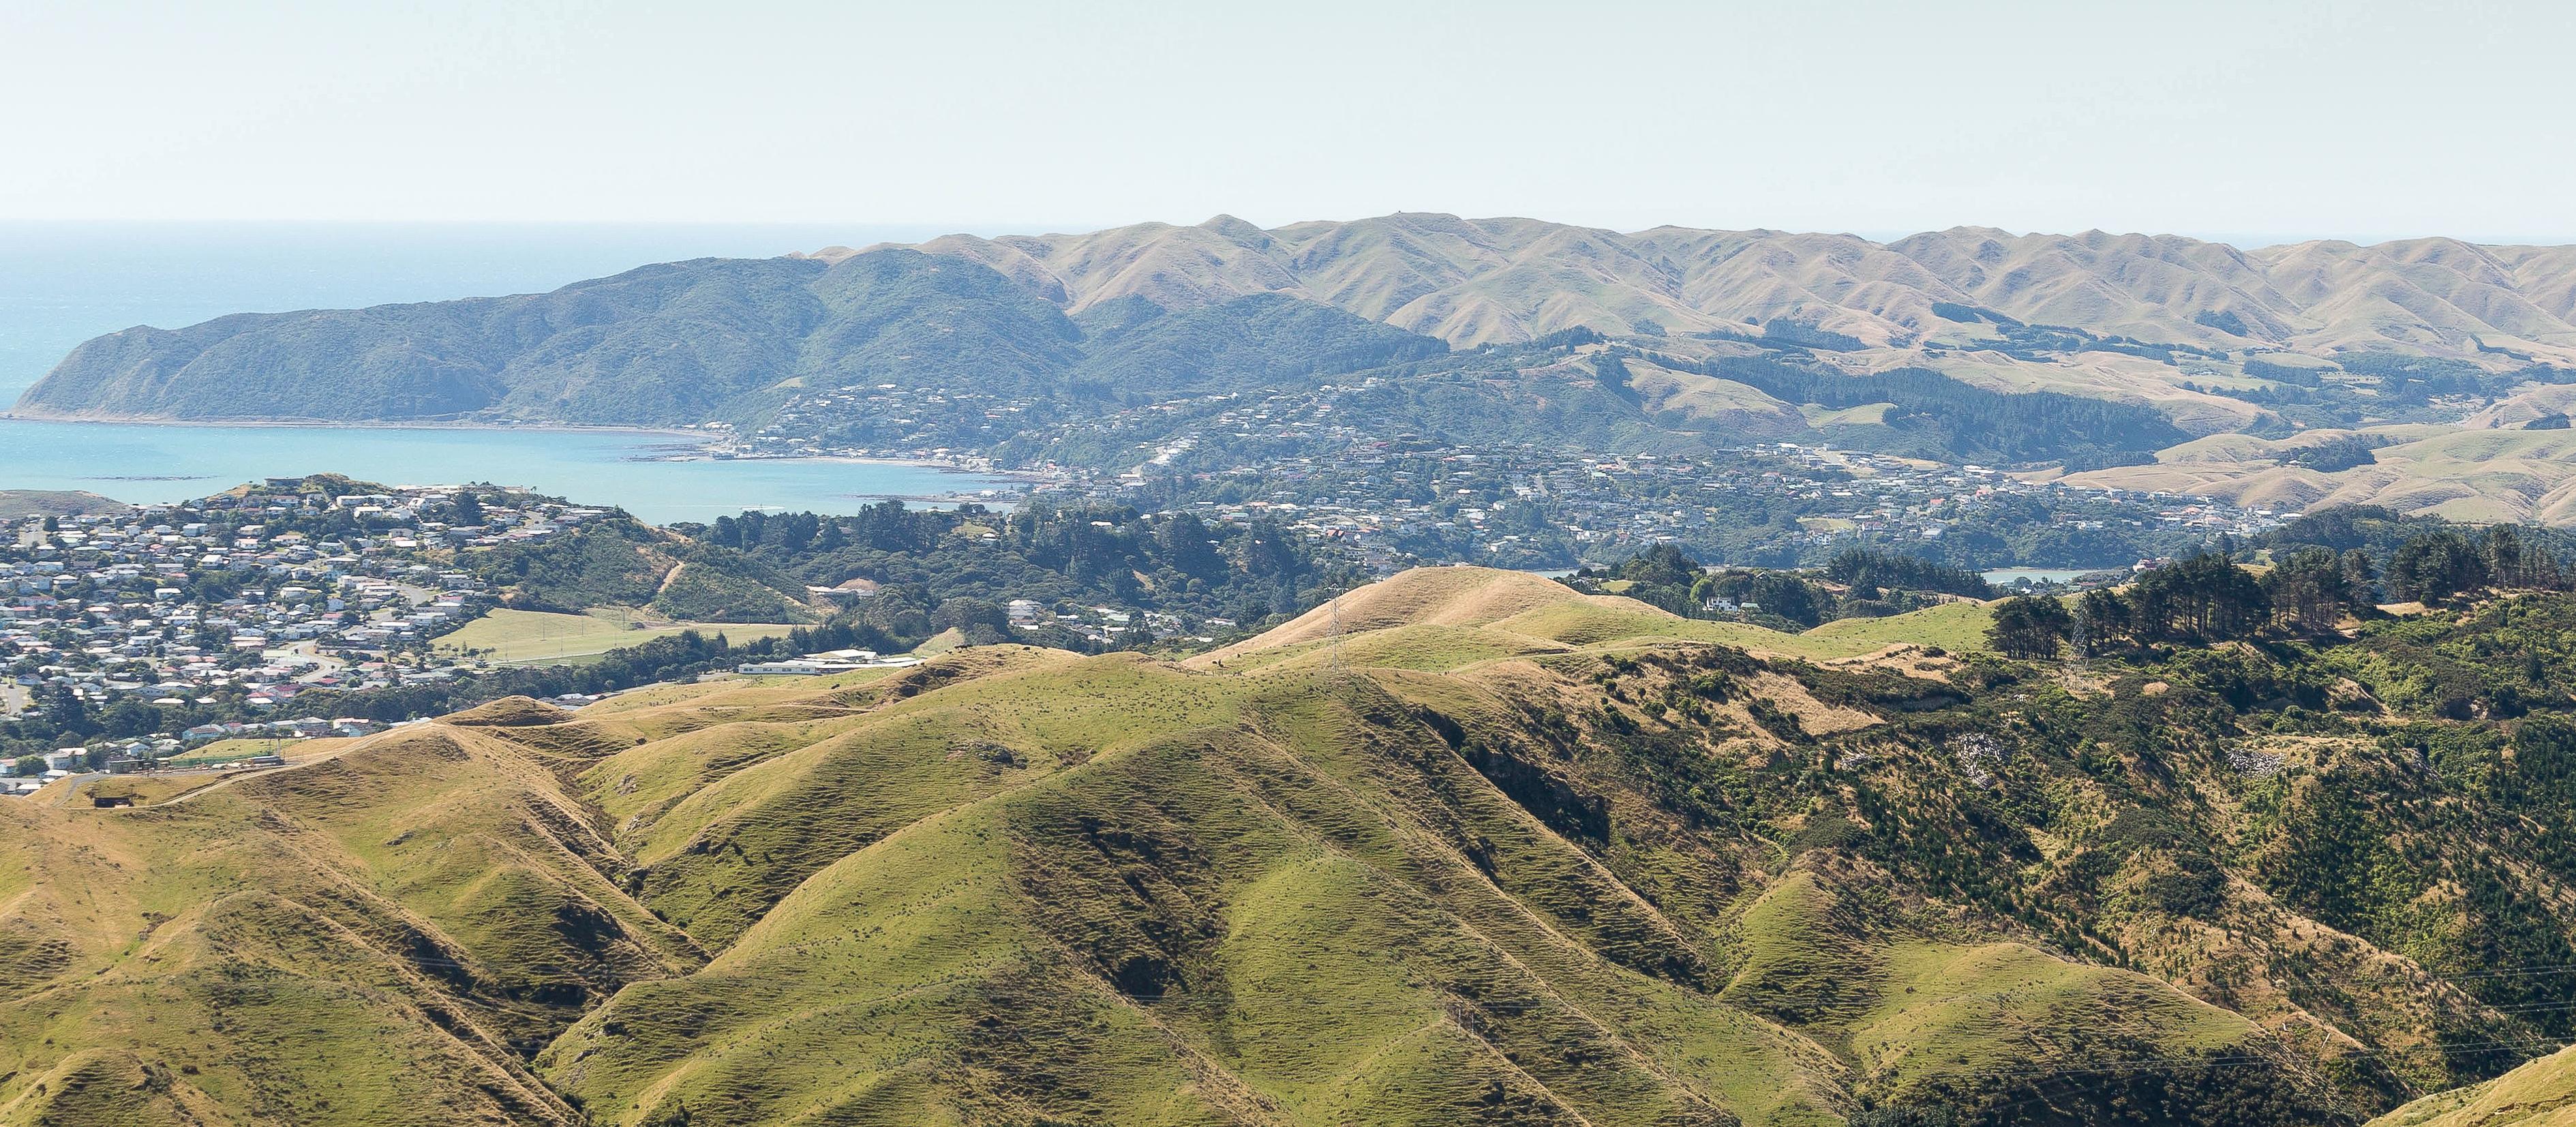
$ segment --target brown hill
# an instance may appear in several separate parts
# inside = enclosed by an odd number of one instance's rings
[[[919,249],[982,261],[1076,312],[1119,297],[1140,296],[1170,307],[1204,305],[1252,293],[1283,292],[1464,345],[1521,340],[1580,325],[1615,334],[1746,329],[1778,318],[1852,336],[1866,344],[1903,346],[1956,327],[1933,304],[1985,308],[2025,322],[2074,326],[2102,334],[2224,348],[2281,347],[2311,352],[2396,347],[2475,358],[2479,344],[2576,359],[2576,247],[2478,246],[2442,238],[2366,246],[2329,240],[2253,250],[2165,234],[2021,234],[1968,226],[1878,243],[1852,235],[1664,228],[1628,233],[1520,218],[1465,219],[1445,214],[1402,213],[1344,222],[1302,222],[1266,230],[1226,215],[1193,226],[1147,223],[1081,234],[936,238]],[[835,262],[855,252],[833,247],[816,255]]]

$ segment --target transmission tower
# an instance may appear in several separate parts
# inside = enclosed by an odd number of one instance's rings
[[[1338,607],[1339,597],[1337,593],[1329,601],[1330,626],[1327,664],[1328,678],[1338,682],[1343,672],[1340,651],[1343,633]]]

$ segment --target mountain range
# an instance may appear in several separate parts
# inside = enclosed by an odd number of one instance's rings
[[[2448,355],[2475,355],[2479,341],[2576,358],[2576,247],[2483,246],[2437,237],[2368,245],[2323,240],[2251,250],[2189,238],[2100,232],[2025,235],[1967,226],[1879,243],[1851,235],[1657,228],[1631,234],[1524,219],[1408,213],[1347,222],[1307,222],[1266,230],[1226,215],[1192,226],[1142,224],[1077,235],[934,239],[918,249],[979,260],[1072,311],[1132,295],[1168,306],[1207,305],[1248,293],[1287,293],[1460,345],[1519,341],[1579,326],[1614,335],[1730,330],[1785,319],[1852,336],[1869,345],[1905,347],[1945,329],[1945,304],[1994,310],[2024,322],[2079,327],[2096,333],[2224,348],[2267,346],[2314,352],[2401,347]],[[817,255],[829,261],[855,252],[831,247]]]
[[[2252,251],[2165,235],[2023,235],[1966,227],[1879,244],[1852,236],[1658,229],[1629,234],[1526,220],[1406,214],[1265,230],[1225,216],[1194,226],[1147,224],[1086,234],[942,240],[765,260],[704,260],[651,266],[544,294],[346,310],[236,315],[176,330],[137,327],[83,344],[16,405],[27,416],[338,420],[484,417],[640,425],[762,416],[801,389],[892,383],[1027,392],[1091,384],[1152,394],[1186,384],[1231,388],[1278,377],[1281,365],[1250,346],[1296,339],[1305,370],[1348,371],[1448,348],[1531,341],[1573,329],[1653,342],[1695,354],[1826,343],[1838,362],[1864,371],[1920,362],[1998,390],[2047,390],[2159,404],[2198,434],[2242,424],[2254,413],[2238,401],[2178,390],[2174,373],[2052,371],[2128,341],[2183,346],[2217,355],[2279,349],[2319,357],[2390,350],[2473,361],[2491,368],[2576,359],[2576,248],[2486,247],[2437,238],[2365,247],[2326,241]],[[1995,349],[1998,325],[2067,325],[2115,346],[2093,353],[2074,341],[2053,364]],[[1102,358],[1085,344],[1173,312],[1220,311],[1156,324],[1163,345]]]
[[[1288,403],[1358,396],[1333,422],[1363,444],[1425,440],[1457,447],[1552,447],[1566,454],[1702,452],[1779,439],[2064,475],[2074,485],[2186,491],[2281,508],[2344,500],[2477,520],[2567,520],[2576,475],[2543,435],[2461,442],[2463,434],[2563,427],[2576,390],[2576,247],[2483,246],[2437,238],[2374,245],[2316,242],[2252,250],[2165,235],[2037,235],[1963,227],[1880,243],[1852,236],[1664,229],[1624,233],[1528,220],[1405,214],[1264,229],[1225,216],[1192,226],[1146,224],[1085,234],[979,238],[653,265],[535,295],[226,317],[177,329],[138,327],[83,343],[14,406],[24,418],[517,422],[722,427],[771,453],[973,451],[1010,466],[1049,463],[1125,473],[1143,450],[1200,446],[1234,396]],[[2341,439],[2386,453],[2319,469],[2298,451]],[[1339,457],[1331,444],[1237,455]],[[2493,463],[2454,456],[2481,443],[2504,450]]]

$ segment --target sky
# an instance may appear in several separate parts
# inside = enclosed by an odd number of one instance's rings
[[[1265,225],[1410,210],[1528,216],[1630,230],[1662,224],[1892,234],[1972,223],[2022,231],[2132,230],[2262,242],[2311,237],[2576,241],[2576,119],[2563,75],[2576,9],[2564,0],[2265,2],[1589,2],[1036,3],[1007,0],[674,3],[549,0],[306,3],[0,0],[0,220],[759,223],[1035,232],[1233,214]]]

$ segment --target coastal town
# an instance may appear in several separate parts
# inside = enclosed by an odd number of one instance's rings
[[[453,677],[456,658],[436,653],[427,643],[492,606],[489,586],[471,574],[431,562],[432,550],[540,541],[610,512],[499,488],[411,487],[379,493],[334,490],[344,479],[278,477],[199,500],[76,515],[27,517],[0,525],[0,656],[8,676],[0,688],[0,718],[41,715],[76,746],[47,755],[44,771],[25,773],[19,760],[0,761],[0,791],[31,790],[45,773],[126,768],[227,740],[358,734],[381,727],[384,720],[363,717],[255,719],[310,691],[390,688]]]
[[[2045,471],[1901,457],[1814,441],[1759,441],[1703,453],[1587,454],[1540,442],[1447,442],[1415,432],[1388,433],[1361,405],[1388,390],[1384,378],[1367,377],[1345,384],[1179,397],[1066,419],[1044,399],[952,391],[913,393],[892,387],[808,394],[751,434],[714,429],[711,448],[733,457],[879,457],[1027,476],[1028,496],[1064,503],[1103,502],[1237,519],[1269,516],[1316,535],[1353,539],[1382,570],[1417,560],[1553,570],[1608,562],[1656,544],[1678,543],[1706,562],[1798,567],[1858,541],[1941,557],[1972,568],[2120,566],[2218,536],[2250,537],[2297,515],[2173,493],[2066,487]]]
[[[2252,537],[2296,515],[2174,494],[2072,489],[1975,465],[1954,466],[1779,442],[1711,457],[1569,457],[1534,451],[1444,450],[1362,453],[1336,459],[1303,459],[1198,475],[1194,484],[1223,498],[1188,502],[1198,512],[1233,521],[1267,516],[1317,536],[1349,538],[1376,568],[1455,560],[1540,570],[1613,561],[1660,544],[1679,544],[1704,561],[1793,568],[1863,542],[1937,556],[1951,543],[1966,542],[1959,563],[1982,570],[2028,557],[1998,535],[2005,528],[2063,545],[2082,566],[2121,566],[2219,536]],[[1145,506],[1155,489],[1131,476],[1117,483],[1091,482],[1093,497]]]
[[[363,486],[332,478],[276,478],[184,503],[15,520],[0,526],[0,720],[36,716],[64,735],[43,763],[0,757],[0,793],[30,790],[49,775],[182,761],[204,746],[368,732],[407,715],[315,717],[285,707],[302,692],[394,689],[451,679],[478,659],[432,642],[500,604],[492,582],[457,564],[461,553],[537,543],[620,513],[499,486]],[[1032,495],[1040,505],[1108,504],[1147,513],[1189,512],[1208,522],[1275,526],[1336,545],[1377,576],[1422,563],[1470,562],[1543,571],[1618,560],[1657,545],[1677,545],[1705,563],[1807,567],[1835,551],[1865,543],[1963,563],[2076,561],[2066,572],[2138,567],[2224,537],[2252,538],[2296,515],[2174,495],[2073,489],[2031,475],[1790,442],[1760,443],[1711,455],[1574,456],[1528,446],[1473,450],[1350,437],[1342,457],[1294,455],[1222,469],[1196,465],[1193,440],[1164,444],[1120,474],[1055,469]],[[1236,629],[1230,617],[1188,622],[1162,611],[1105,605],[1068,607],[1008,597],[1007,625],[1019,635],[1098,649]],[[901,659],[838,651],[743,664],[744,675],[791,675]]]

